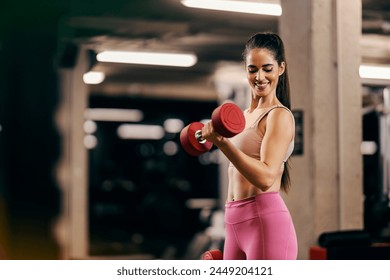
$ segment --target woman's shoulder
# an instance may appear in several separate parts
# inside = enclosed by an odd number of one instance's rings
[[[274,123],[278,123],[283,125],[285,127],[290,125],[294,126],[295,124],[295,120],[292,111],[288,108],[282,105],[276,105],[268,112],[267,123],[269,124],[270,122]]]

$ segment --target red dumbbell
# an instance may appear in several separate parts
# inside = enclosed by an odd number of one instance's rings
[[[209,250],[202,254],[202,260],[223,260],[223,254],[220,250],[216,249],[212,250]]]
[[[215,109],[212,114],[212,123],[215,130],[217,132],[221,135],[228,138],[235,136],[243,130],[245,126],[245,119],[242,110],[236,105],[232,103],[224,103]],[[193,122],[185,127],[180,134],[180,141],[182,146],[187,153],[193,156],[198,156],[208,151],[212,148],[213,144],[210,142],[202,138],[202,133],[201,131],[204,124],[197,122]]]
[[[215,130],[221,135],[228,138],[232,137],[243,131],[245,127],[245,119],[244,115],[242,111],[238,106],[233,103],[226,103],[221,105],[214,110],[212,114],[212,122]]]

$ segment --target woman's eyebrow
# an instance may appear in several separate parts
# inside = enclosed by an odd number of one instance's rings
[[[270,63],[262,65],[262,67],[274,66],[274,64]]]
[[[270,63],[265,64],[261,65],[261,67],[265,67],[274,66],[274,64]],[[255,65],[250,64],[246,66],[249,68],[257,68],[257,66]]]

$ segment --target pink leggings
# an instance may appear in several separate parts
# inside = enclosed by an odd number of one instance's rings
[[[224,260],[279,260],[296,259],[298,250],[297,241],[295,230],[290,214],[279,192],[269,192],[237,201],[227,202],[225,206],[225,217],[226,235],[224,249]]]

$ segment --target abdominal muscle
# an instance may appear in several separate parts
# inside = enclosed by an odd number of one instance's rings
[[[228,176],[229,180],[228,189],[228,196],[227,201],[235,201],[255,196],[262,193],[269,192],[279,192],[281,184],[281,179],[283,172],[283,167],[281,168],[279,173],[273,185],[268,189],[264,191],[250,183],[233,165],[229,165]]]

